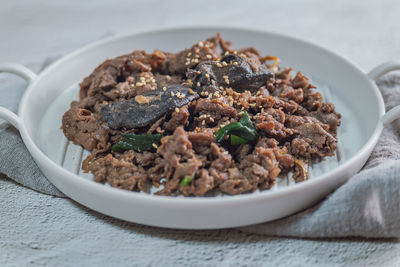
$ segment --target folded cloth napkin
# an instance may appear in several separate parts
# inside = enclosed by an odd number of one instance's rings
[[[369,237],[400,237],[400,122],[395,122],[384,129],[383,133],[368,162],[360,172],[318,204],[311,208],[288,217],[271,222],[239,228],[243,231],[274,236],[311,237],[311,238],[356,236]],[[2,123],[0,127],[0,172],[8,177],[21,184],[40,192],[57,196],[65,196],[54,187],[43,175],[35,164],[20,137],[18,131],[7,123]],[[381,78],[378,84],[384,96],[387,110],[400,103],[400,75],[392,74]],[[0,82],[0,93],[3,99],[8,99],[7,107],[15,111],[21,93],[15,93],[3,78]],[[0,105],[5,105],[0,99]],[[46,61],[45,66],[51,59]]]

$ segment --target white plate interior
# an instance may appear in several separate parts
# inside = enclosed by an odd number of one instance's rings
[[[39,147],[51,160],[68,170],[86,179],[93,180],[93,176],[83,172],[81,168],[82,162],[91,152],[87,151],[67,140],[60,129],[62,116],[69,107],[71,101],[78,99],[79,86],[76,84],[65,91],[49,106],[40,123],[36,140]],[[322,93],[324,100],[334,103],[338,112],[342,113],[341,125],[338,130],[338,137],[339,139],[337,152],[335,156],[326,158],[325,160],[313,165],[309,169],[310,179],[314,179],[323,174],[336,168],[347,159],[356,153],[363,144],[363,140],[365,140],[364,134],[362,128],[357,119],[355,112],[351,109],[346,101],[334,94],[335,90],[325,83],[319,81],[316,77],[312,77],[312,83],[317,86],[317,90]],[[270,190],[277,190],[295,184],[290,174],[287,176],[279,178],[277,184]]]

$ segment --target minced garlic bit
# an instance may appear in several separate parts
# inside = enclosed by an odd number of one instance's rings
[[[142,95],[139,95],[135,96],[135,101],[140,104],[148,104],[150,102],[148,98]]]

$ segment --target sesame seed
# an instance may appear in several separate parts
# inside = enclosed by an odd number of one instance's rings
[[[221,85],[219,88],[220,90],[224,90],[224,89]]]
[[[195,50],[195,53],[199,53],[200,51],[199,47],[198,49],[197,47]]]
[[[211,79],[212,86],[213,84],[214,86],[216,82],[215,81],[215,80]]]
[[[223,96],[226,96],[226,91],[223,91],[222,95],[223,93]]]
[[[264,108],[263,109],[262,107],[261,112],[264,113]]]
[[[194,95],[196,93],[191,89],[189,88],[188,90],[189,94]]]
[[[190,57],[192,54],[190,51],[187,55],[187,57]]]
[[[232,63],[234,66],[238,66],[238,62],[234,62]]]
[[[197,63],[200,61],[196,58],[195,60],[194,58],[194,62]]]
[[[180,111],[179,108],[176,107],[175,110],[176,114],[177,113]]]
[[[234,53],[232,54],[237,55],[237,51],[236,50],[232,52]]]
[[[137,81],[136,86],[142,86],[144,85],[140,82],[138,82]]]
[[[210,121],[213,122],[214,122],[214,120],[211,116],[210,118]]]
[[[209,96],[211,99],[213,97],[213,93],[210,93]]]
[[[203,47],[204,45],[205,44],[201,41],[199,41],[198,44],[199,47]]]
[[[203,119],[202,124],[203,125],[205,125],[205,121]]]
[[[208,73],[206,73],[205,76],[208,80],[210,77]]]
[[[169,80],[171,80],[171,76],[170,75],[166,75],[166,79]]]
[[[175,95],[173,91],[170,92],[172,93],[170,93],[172,97],[175,96]]]
[[[224,54],[224,55],[228,55],[229,53],[227,50]]]
[[[200,82],[197,82],[197,86],[200,87],[201,86]]]
[[[223,75],[222,78],[224,79],[228,79],[230,78],[226,75]]]
[[[205,56],[209,59],[213,58],[212,57],[212,56],[208,54]]]
[[[225,79],[225,83],[229,85],[230,84],[229,79]]]
[[[216,63],[217,67],[220,67],[221,69],[222,65],[221,63],[217,63],[217,65]]]
[[[152,143],[152,146],[156,149],[159,147],[154,143]]]
[[[200,56],[201,55],[197,54],[196,53],[195,58],[200,58]]]
[[[189,61],[185,63],[185,65],[189,65],[191,63]]]
[[[162,89],[164,91],[168,90],[166,89],[168,88],[164,86]]]
[[[223,66],[227,66],[228,65],[224,60],[222,63]]]
[[[199,71],[195,72],[199,75],[202,73]]]

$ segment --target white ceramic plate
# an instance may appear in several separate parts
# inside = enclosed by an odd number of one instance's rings
[[[385,114],[383,100],[373,79],[391,70],[400,69],[400,64],[391,62],[381,65],[367,75],[343,57],[311,43],[279,34],[234,28],[189,28],[169,29],[135,34],[112,38],[89,45],[59,60],[37,75],[20,65],[9,63],[0,64],[0,71],[15,73],[28,81],[29,85],[20,105],[18,115],[0,107],[0,117],[9,121],[20,130],[21,135],[29,151],[44,174],[54,185],[71,198],[88,207],[105,214],[132,222],[155,226],[186,229],[210,229],[241,226],[268,221],[292,214],[313,204],[343,183],[363,166],[375,145],[384,126],[400,116],[400,106]],[[272,54],[280,57],[282,66],[290,66],[309,75],[327,99],[335,104],[339,112],[343,115],[342,124],[339,130],[339,151],[336,156],[312,167],[312,179],[298,184],[291,183],[289,179],[281,179],[277,186],[271,190],[235,196],[201,197],[193,198],[157,196],[121,190],[93,182],[91,176],[80,172],[81,161],[88,153],[77,146],[68,143],[59,128],[61,124],[61,116],[68,108],[70,101],[77,98],[77,84],[105,59],[128,53],[136,49],[177,51],[197,41],[216,34],[221,31],[223,38],[233,41],[235,47],[255,46],[262,54]]]

